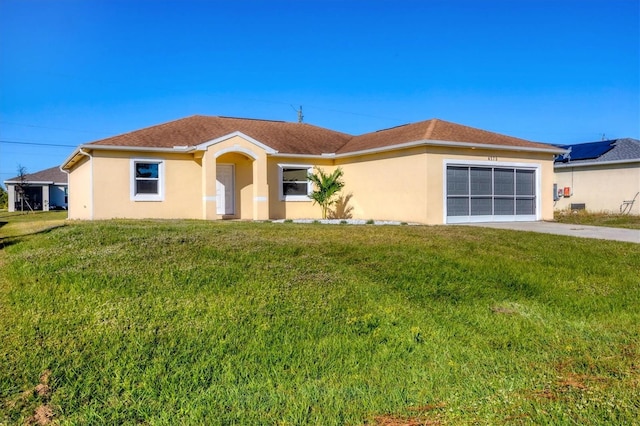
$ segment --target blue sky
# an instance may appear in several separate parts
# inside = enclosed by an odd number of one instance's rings
[[[296,108],[302,106],[306,122],[355,135],[425,119],[438,118],[535,141],[559,144],[594,141],[603,138],[640,137],[640,0],[367,0],[172,1],[166,0],[0,0],[0,181],[17,175],[18,164],[33,172],[59,164],[80,144],[195,114],[231,116],[296,121]]]

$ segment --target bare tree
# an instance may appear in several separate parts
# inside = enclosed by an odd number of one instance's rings
[[[27,168],[21,165],[18,165],[18,183],[16,186],[16,191],[20,200],[21,206],[20,210],[24,212],[24,204],[26,203],[27,207],[33,212],[32,208],[28,201],[28,196],[26,191],[29,185],[27,178]]]

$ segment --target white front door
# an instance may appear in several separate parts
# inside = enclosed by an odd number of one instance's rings
[[[218,164],[216,167],[216,198],[217,214],[222,215],[233,215],[235,212],[234,203],[235,205],[234,188],[234,166],[226,164]]]

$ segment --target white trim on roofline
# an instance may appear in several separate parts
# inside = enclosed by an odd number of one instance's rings
[[[69,184],[65,182],[45,181],[31,181],[27,179],[25,182],[28,185],[60,185],[60,186],[64,185],[68,185]],[[18,181],[12,180],[8,180],[3,182],[6,184],[19,184],[22,182]]]
[[[477,149],[488,149],[509,151],[532,152],[537,152],[557,154],[566,152],[564,150],[556,147],[544,148],[526,147],[489,144],[484,144],[468,142],[438,141],[440,140],[419,140],[400,144],[338,154],[330,153],[314,154],[310,155],[302,154],[294,154],[278,153],[272,155],[277,157],[308,158],[326,159],[329,158],[344,158],[361,155],[372,154],[428,145]]]
[[[170,148],[158,147],[143,147],[129,146],[105,145],[83,144],[74,150],[71,155],[66,158],[59,168],[66,173],[65,166],[75,157],[83,152],[82,150],[95,150],[118,151],[147,152],[170,153],[189,153],[195,150],[195,146],[175,146]]]
[[[268,154],[274,155],[278,153],[278,151],[259,141],[239,131],[236,131],[220,137],[206,142],[204,142],[195,146],[195,150],[206,150],[209,146],[226,141],[236,136],[246,140],[251,143],[264,150]]]
[[[139,151],[148,152],[181,153],[189,153],[196,149],[192,146],[175,146],[170,148],[160,147],[145,147],[127,146],[105,145],[94,145],[91,144],[87,145],[82,145],[79,147],[89,150],[94,150],[125,151]]]
[[[554,163],[554,169],[574,168],[583,167],[588,167],[604,165],[612,165],[627,164],[640,163],[640,158],[636,159],[618,160],[607,161],[575,163],[569,162],[556,165]]]
[[[536,152],[558,154],[565,153],[566,150],[551,146],[547,148],[525,147],[510,145],[503,145],[437,140],[421,140],[345,153],[304,154],[282,153],[255,139],[241,132],[237,131],[224,136],[193,146],[175,146],[171,148],[138,147],[132,146],[94,145],[82,145],[61,164],[65,165],[75,157],[80,149],[91,149],[121,151],[156,152],[186,153],[205,150],[210,146],[219,143],[237,136],[242,138],[262,149],[269,155],[275,157],[318,159],[334,159],[386,152],[403,149],[422,146],[438,146],[477,149],[486,149],[523,152]]]

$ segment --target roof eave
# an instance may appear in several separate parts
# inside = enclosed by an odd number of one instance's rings
[[[356,151],[341,153],[303,154],[283,153],[279,153],[272,155],[279,157],[306,158],[317,158],[322,159],[333,158],[337,159],[392,151],[422,146],[439,146],[454,147],[476,149],[487,149],[511,151],[526,152],[536,152],[556,154],[563,154],[565,150],[555,147],[546,148],[514,146],[463,142],[432,140],[419,140],[405,143]]]
[[[533,147],[513,145],[505,145],[491,144],[468,142],[463,142],[440,140],[425,140],[425,145],[462,147],[474,149],[489,149],[513,151],[526,152],[535,152],[559,154],[566,152],[566,150],[550,145],[548,148],[544,147]]]
[[[68,183],[66,182],[44,181],[35,181],[25,180],[24,182],[29,185],[68,185]],[[3,182],[6,184],[20,184],[21,182],[22,181],[11,180],[7,180]]]
[[[581,167],[587,167],[605,165],[612,165],[627,164],[640,163],[640,157],[635,159],[620,160],[604,161],[596,161],[577,163],[570,161],[566,163],[554,164],[554,169],[572,168]]]
[[[123,151],[148,152],[181,153],[190,153],[195,151],[195,146],[175,146],[170,148],[160,147],[145,147],[127,146],[105,145],[84,144],[79,146],[62,164],[60,168],[63,172],[69,170],[68,163],[72,161],[77,155],[84,155],[89,151],[99,150],[106,151]]]
[[[208,146],[227,140],[235,136],[239,136],[264,149],[269,156],[280,157],[318,159],[334,159],[386,152],[422,146],[439,146],[478,149],[486,149],[510,151],[561,154],[566,152],[566,150],[551,146],[547,148],[477,143],[426,139],[398,144],[356,151],[340,153],[305,154],[280,152],[240,132],[234,132],[227,135],[193,146],[175,146],[171,148],[124,146],[102,145],[82,145],[75,150],[70,157],[66,159],[61,167],[64,171],[66,165],[82,150],[131,151],[142,152],[156,152],[185,153],[206,150]]]
[[[94,145],[90,144],[80,146],[79,148],[87,150],[95,150],[118,151],[132,151],[155,152],[185,153],[191,152],[196,150],[196,147],[192,146],[185,146],[163,147],[147,147],[127,146],[105,145]]]
[[[59,169],[67,174],[69,169],[66,166],[77,156],[78,156],[83,145],[82,145],[77,148],[62,162],[60,166]]]

